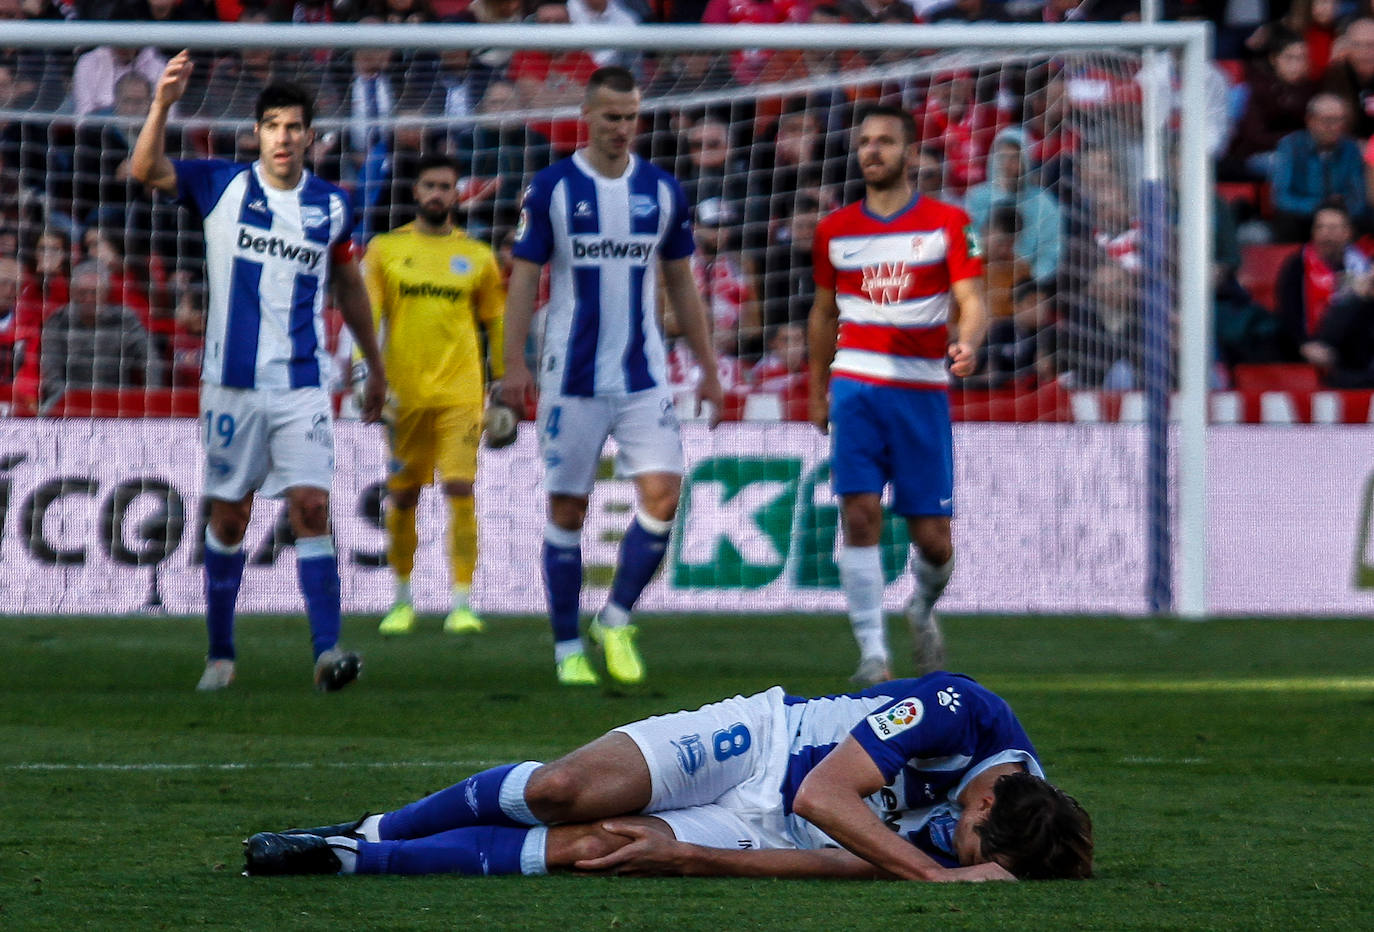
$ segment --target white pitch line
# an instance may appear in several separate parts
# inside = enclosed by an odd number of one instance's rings
[[[1070,692],[1107,692],[1120,693],[1143,692],[1357,692],[1374,691],[1374,677],[1301,677],[1213,679],[1158,679],[1119,677],[1032,677],[1008,678],[1016,688]]]
[[[341,769],[447,769],[458,770],[489,767],[501,762],[476,760],[472,761],[389,761],[275,762],[181,763],[159,762],[127,763],[76,763],[24,762],[0,766],[0,770],[16,772],[140,772],[203,771],[292,770]]]

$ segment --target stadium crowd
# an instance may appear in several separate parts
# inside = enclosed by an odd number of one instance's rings
[[[872,101],[899,104],[915,114],[922,137],[917,189],[966,208],[986,249],[985,291],[994,320],[979,371],[958,386],[966,392],[1141,388],[1144,245],[1138,190],[1140,77],[1116,59],[1054,59],[1029,65],[933,66],[900,79],[846,80],[846,73],[896,60],[891,54],[740,51],[730,54],[359,49],[347,52],[200,51],[168,151],[186,156],[253,157],[252,100],[270,79],[298,81],[315,97],[321,131],[310,156],[311,170],[353,192],[361,241],[410,215],[414,168],[428,152],[448,152],[464,169],[461,225],[499,248],[508,245],[523,183],[579,143],[577,120],[546,111],[576,104],[589,73],[604,63],[630,66],[646,88],[642,155],[680,176],[695,212],[697,279],[712,315],[730,417],[805,419],[807,389],[804,326],[813,294],[811,242],[819,218],[855,197],[861,186],[845,132],[856,106]],[[166,200],[154,200],[128,176],[128,157],[170,49],[0,49],[0,412],[58,413],[63,395],[74,389],[194,389],[198,382],[202,281],[200,232]],[[1207,146],[1216,166],[1214,296],[1217,346],[1214,386],[1227,387],[1235,364],[1287,362],[1304,364],[1333,388],[1374,388],[1374,141],[1374,22],[1367,3],[1297,0],[1291,4],[1172,3],[1170,17],[1212,19],[1218,58],[1208,74]],[[299,0],[262,5],[249,0],[0,0],[0,19],[276,22],[618,24],[661,22],[748,23],[1064,22],[1136,19],[1136,4],[1113,0],[826,0]],[[697,369],[686,347],[673,338],[669,369],[681,389],[689,392]],[[782,80],[810,88],[788,96],[760,89]],[[686,94],[684,106],[655,106]],[[670,307],[663,325],[677,337]]]

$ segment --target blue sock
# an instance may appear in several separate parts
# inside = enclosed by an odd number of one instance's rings
[[[505,875],[521,873],[521,851],[530,829],[481,825],[456,829],[417,839],[358,843],[356,874],[411,874],[458,873],[468,875]]]
[[[530,775],[539,766],[535,761],[498,766],[478,773],[402,808],[382,815],[378,827],[378,835],[384,841],[422,838],[473,825],[512,826],[527,826],[538,823],[524,804],[524,788]],[[514,771],[514,777],[504,793],[501,788]]]
[[[235,659],[234,633],[235,609],[246,559],[245,553],[241,546],[231,549],[220,543],[207,528],[204,562],[206,602],[206,619],[209,642],[208,659]]]
[[[313,651],[316,658],[337,644],[341,628],[340,580],[332,537],[323,536],[296,540],[299,585],[304,599],[311,632]]]
[[[637,513],[621,543],[616,571],[611,586],[610,601],[628,612],[633,608],[641,593],[651,580],[665,557],[671,524]]]
[[[550,524],[546,526],[543,550],[543,573],[553,634],[555,642],[579,639],[580,596],[582,581],[582,557],[580,545],[580,532],[567,530]]]

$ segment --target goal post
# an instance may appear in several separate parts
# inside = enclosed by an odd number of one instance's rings
[[[39,50],[116,46],[196,50],[218,63],[228,50],[269,50],[273,62],[291,59],[296,73],[329,73],[336,106],[316,119],[370,231],[408,221],[398,168],[385,190],[375,179],[400,164],[399,149],[373,149],[374,131],[414,133],[455,150],[474,177],[462,215],[474,233],[496,245],[513,224],[514,201],[533,169],[569,147],[576,106],[553,92],[495,113],[475,94],[466,113],[437,112],[396,99],[387,113],[361,119],[348,107],[348,53],[383,48],[436,61],[444,52],[584,54],[602,50],[623,52],[661,93],[645,99],[648,156],[671,170],[699,170],[690,146],[710,143],[711,123],[719,123],[731,156],[716,185],[692,182],[699,226],[730,227],[731,245],[717,247],[728,277],[736,265],[749,295],[716,317],[738,331],[735,423],[714,434],[688,423],[689,479],[670,566],[646,596],[647,607],[728,610],[839,608],[833,570],[835,533],[822,440],[804,424],[788,424],[790,382],[761,364],[785,358],[787,325],[802,298],[788,266],[790,227],[862,192],[851,169],[847,119],[862,100],[891,99],[921,112],[923,141],[942,154],[945,189],[961,202],[996,170],[991,142],[1001,130],[1028,128],[1052,93],[1083,96],[1072,128],[1130,200],[1124,228],[1097,230],[1086,217],[1068,216],[1075,175],[1046,186],[1086,251],[1125,258],[1130,289],[1118,311],[1132,321],[1120,341],[1112,328],[1062,329],[1047,364],[1059,377],[1055,385],[1012,371],[1006,379],[956,387],[958,476],[981,480],[958,504],[959,521],[976,537],[950,591],[952,608],[1161,612],[1196,618],[1207,614],[1206,479],[1210,330],[1211,182],[1203,129],[1208,26],[1198,23],[1139,24],[868,26],[585,26],[7,23],[4,45]],[[22,221],[21,241],[66,216],[75,235],[127,222],[97,176],[117,163],[99,132],[90,137],[96,158],[62,163],[60,127],[118,127],[119,116],[28,109],[0,110],[0,124],[36,127],[11,153],[21,160],[28,207],[49,219]],[[128,536],[105,553],[169,555],[105,520],[122,508],[154,526],[168,515],[127,490],[113,503],[96,490],[87,516],[52,481],[70,469],[55,461],[46,479],[0,479],[16,488],[0,588],[17,593],[26,611],[62,611],[61,587],[13,578],[25,564],[8,558],[16,539],[67,523]],[[373,610],[385,595],[378,566],[377,490],[383,456],[376,432],[345,424],[340,445],[379,448],[355,457],[357,496],[334,511],[357,511],[355,538],[339,548],[358,556],[356,579],[344,583],[347,608]],[[223,111],[240,88],[225,82],[173,120],[185,154],[242,155],[243,114]],[[143,243],[125,233],[125,259],[179,269],[194,286],[199,235],[163,205]],[[1038,277],[1064,319],[1093,318],[1106,286],[1069,243],[1057,274]],[[1006,108],[973,144],[976,155],[960,155],[928,102],[945,98],[967,77],[978,102]],[[166,450],[193,447],[195,423],[175,419],[132,427],[98,417],[82,435],[113,450],[133,442],[151,467],[163,426],[177,438]],[[495,566],[524,565],[542,522],[533,514],[500,513],[483,527],[483,547]],[[197,610],[194,508],[178,502],[186,524],[179,560],[168,559],[161,583],[168,608]],[[1095,489],[1090,477],[1063,478],[1076,443],[1115,464],[1122,479],[1098,505],[1062,498],[1065,489]],[[0,438],[9,446],[61,444],[64,419],[58,406],[42,418],[0,418]],[[691,54],[720,71],[751,76],[725,85],[654,82],[652,65]],[[488,493],[494,500],[537,502],[535,438],[526,430],[514,451],[530,460],[531,480],[496,466]],[[478,596],[492,610],[538,611],[538,605],[488,569],[479,571]],[[608,487],[590,547],[608,549],[629,506],[625,489]],[[147,389],[143,414],[153,419],[185,413],[174,375]],[[442,535],[428,534],[415,575],[442,571]],[[1124,339],[1123,358],[1143,363],[1134,381],[1114,381],[1109,351]],[[74,467],[93,477],[85,488],[131,481],[103,462]],[[271,526],[254,538],[264,567],[287,541]],[[1119,587],[1094,600],[1092,583],[1064,596],[1074,573],[1111,580]],[[886,539],[889,577],[899,575],[905,531],[894,526]],[[1020,591],[1010,583],[1036,560],[1062,560]],[[1018,539],[1059,538],[1040,558],[1016,557]],[[520,90],[577,80],[545,64]],[[1030,487],[1063,480],[1061,489],[1020,490],[1040,515],[1018,516],[1018,476]],[[1032,218],[1017,199],[1013,217],[1016,259]],[[1147,52],[1165,60],[1164,79],[1139,79]],[[788,55],[825,62],[812,70],[766,67]],[[285,574],[254,607],[269,610],[291,586]],[[783,181],[788,144],[810,152]],[[806,124],[780,143],[781,117],[794,113]],[[161,470],[199,471],[190,454]],[[605,589],[594,568],[589,575],[589,599]],[[982,438],[1003,462],[980,462]],[[192,473],[179,486],[190,499],[199,481]],[[905,597],[900,582],[889,591],[889,606]],[[1007,558],[1027,559],[1027,567],[995,565]],[[74,190],[91,190],[95,212]]]

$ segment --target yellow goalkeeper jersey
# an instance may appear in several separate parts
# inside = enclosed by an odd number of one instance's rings
[[[398,405],[409,409],[481,404],[485,370],[478,327],[485,328],[494,378],[502,376],[502,330],[505,294],[493,249],[456,229],[444,236],[424,235],[412,223],[372,238],[364,257],[364,273],[383,350],[390,388]]]

